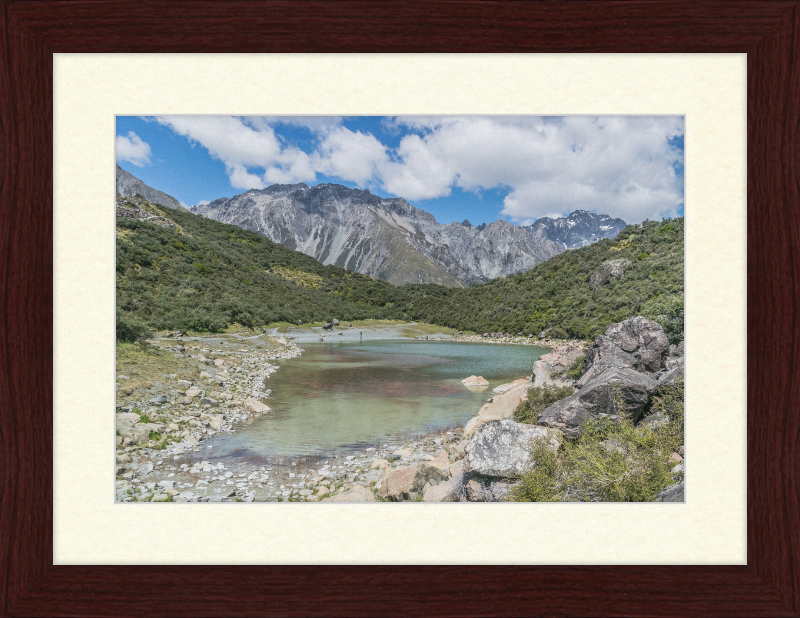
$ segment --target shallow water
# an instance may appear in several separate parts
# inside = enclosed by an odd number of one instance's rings
[[[282,362],[281,367],[265,384],[273,392],[268,402],[273,411],[238,427],[235,433],[223,434],[208,440],[213,449],[204,453],[206,457],[244,456],[250,458],[289,457],[361,450],[369,445],[401,443],[416,434],[429,433],[462,424],[477,414],[496,386],[531,374],[533,362],[549,349],[532,346],[404,341],[302,343],[304,351],[300,357]],[[490,384],[483,392],[473,392],[459,382],[472,374],[484,376]]]

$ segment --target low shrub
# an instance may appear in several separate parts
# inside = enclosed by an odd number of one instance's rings
[[[531,450],[532,466],[512,490],[510,498],[515,501],[591,501],[626,502],[652,501],[661,490],[675,482],[676,478],[672,473],[675,463],[670,461],[670,454],[684,443],[684,388],[683,381],[661,387],[653,396],[648,415],[657,414],[664,419],[661,424],[650,426],[640,424],[636,426],[628,418],[615,421],[593,419],[582,426],[580,439],[565,440],[557,454],[544,447],[546,443],[535,443]]]
[[[566,377],[574,380],[578,380],[583,373],[583,365],[585,358],[585,353],[577,358],[575,360],[565,372]]]

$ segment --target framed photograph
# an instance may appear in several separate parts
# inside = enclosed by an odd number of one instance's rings
[[[798,282],[790,265],[798,191],[791,160],[797,141],[797,7],[789,3],[682,6],[683,23],[674,21],[674,4],[490,5],[497,17],[485,18],[486,3],[405,5],[391,14],[372,4],[253,4],[246,18],[229,18],[221,5],[135,7],[91,6],[76,2],[46,5],[23,2],[2,5],[6,43],[3,112],[6,174],[3,185],[4,333],[19,332],[18,343],[8,337],[3,363],[3,443],[10,455],[3,473],[4,564],[2,615],[104,615],[108,614],[267,615],[368,614],[388,604],[403,613],[447,614],[467,600],[473,614],[645,615],[658,614],[797,615],[795,513],[795,442],[784,438],[795,423],[788,335],[796,330],[788,294]],[[205,446],[214,424],[234,430],[271,403],[253,383],[233,413],[248,368],[223,347],[182,340],[203,331],[173,325],[137,339],[208,365],[207,376],[174,376],[187,418],[157,418],[166,402],[142,400],[135,388],[121,401],[126,386],[113,359],[115,328],[145,326],[131,303],[120,317],[113,280],[129,268],[115,253],[110,197],[116,136],[128,160],[148,156],[142,129],[119,126],[120,118],[220,115],[243,117],[366,116],[656,116],[685,118],[687,257],[686,336],[699,351],[687,355],[687,462],[692,468],[685,502],[677,504],[361,504],[297,505],[288,502],[348,495],[358,487],[386,498],[345,461],[314,461],[307,471],[279,476],[274,465],[253,478],[226,473],[209,457],[184,462],[173,459]],[[108,443],[118,429],[118,445],[150,449],[156,465],[176,467],[142,491],[131,481],[148,482]],[[158,214],[142,191],[123,194],[114,214],[133,214],[123,234]],[[298,289],[313,289],[312,273],[292,263],[272,265],[268,275]],[[313,336],[347,337],[358,316],[341,315],[317,325],[317,314],[308,316]],[[264,315],[246,327],[286,329],[262,334],[284,342],[274,355],[292,356],[291,325]],[[307,488],[309,472],[335,482],[330,493]],[[444,424],[426,462],[445,451],[452,466]],[[136,417],[126,429],[107,413],[118,404]],[[201,279],[214,265],[194,256],[188,264]],[[521,332],[487,333],[490,339],[529,339]],[[402,440],[381,452],[374,453],[402,459]],[[223,330],[249,320],[245,306]],[[202,475],[228,493],[199,488]],[[600,24],[619,28],[623,37],[605,37]],[[397,501],[422,499],[433,483]],[[119,43],[132,22],[142,34]],[[188,136],[199,151],[209,146],[195,133]],[[215,24],[212,38],[197,34],[207,23]],[[213,55],[190,55],[202,43]],[[51,28],[68,19],[71,31]],[[151,504],[157,494],[174,504]],[[371,132],[343,124],[352,134]]]

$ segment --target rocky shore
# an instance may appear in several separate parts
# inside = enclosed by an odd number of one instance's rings
[[[654,427],[666,419],[642,414],[659,386],[683,379],[683,345],[672,347],[658,324],[639,317],[611,326],[593,342],[559,342],[535,363],[533,375],[499,386],[466,426],[420,438],[401,446],[375,445],[347,454],[266,462],[241,458],[215,462],[203,442],[218,432],[230,431],[270,411],[264,382],[278,367],[268,361],[291,358],[301,352],[290,340],[277,339],[278,350],[269,353],[253,349],[241,341],[214,348],[180,336],[173,346],[161,340],[157,343],[174,354],[192,357],[201,372],[196,382],[177,380],[165,386],[163,395],[117,407],[117,499],[122,501],[233,502],[289,501],[316,502],[491,502],[507,500],[511,489],[532,465],[531,444],[540,439],[554,452],[566,441],[579,438],[581,428],[588,420],[616,422],[625,414],[644,426]],[[533,425],[513,421],[515,408],[527,398],[530,386],[569,386],[575,393],[546,408]],[[683,446],[670,455],[675,483],[657,496],[661,501],[683,501]],[[567,375],[578,364],[578,378]],[[480,376],[470,376],[463,383],[477,382]]]

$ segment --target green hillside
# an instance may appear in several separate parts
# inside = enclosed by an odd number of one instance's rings
[[[156,329],[220,331],[233,322],[253,327],[279,321],[317,322],[331,319],[350,320],[370,318],[401,319],[406,316],[400,309],[386,305],[386,299],[394,289],[390,284],[334,266],[325,266],[310,257],[272,242],[264,236],[186,212],[159,207],[137,198],[118,198],[118,203],[142,209],[174,221],[178,226],[166,227],[150,222],[117,218],[117,307],[118,337],[143,325]]]
[[[559,338],[571,337],[589,339],[603,332],[607,325],[639,314],[661,322],[673,340],[680,340],[683,329],[684,255],[684,218],[626,226],[614,240],[605,239],[583,248],[567,251],[527,271],[462,290],[441,290],[434,286],[407,286],[397,291],[405,296],[400,304],[412,318],[457,329],[484,332],[538,333],[550,327],[549,336]],[[623,276],[592,292],[588,285],[590,277],[604,261],[625,258],[634,263]]]
[[[430,284],[397,286],[334,266],[328,266],[252,232],[186,212],[158,207],[136,197],[118,199],[119,205],[140,208],[178,225],[166,227],[150,222],[117,218],[117,291],[118,337],[125,338],[138,328],[219,331],[234,323],[257,327],[274,322],[375,319],[412,319],[460,330],[537,333],[551,327],[550,337],[590,338],[604,330],[608,324],[641,314],[661,322],[674,340],[681,338],[683,327],[683,218],[628,226],[613,240],[604,240],[580,249],[567,251],[528,271],[463,290]],[[633,264],[621,277],[592,292],[587,285],[593,272],[606,260],[628,258]]]

